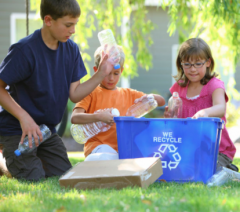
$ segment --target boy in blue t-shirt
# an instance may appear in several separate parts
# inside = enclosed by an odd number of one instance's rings
[[[0,66],[0,104],[4,109],[0,114],[0,142],[9,172],[16,178],[21,178],[29,180],[38,180],[45,177],[60,176],[71,167],[66,151],[66,149],[61,139],[56,133],[55,126],[61,121],[68,99],[76,103],[92,92],[111,70],[113,65],[107,61],[108,56],[105,55],[97,72],[92,78],[81,84],[79,80],[87,73],[81,57],[78,46],[68,38],[75,33],[75,27],[80,16],[80,8],[76,0],[42,0],[40,8],[41,16],[43,23],[43,27],[10,47],[8,55],[2,62]],[[42,141],[42,135],[38,126],[42,124],[47,125],[52,132],[52,136],[31,153],[15,157],[14,152],[18,147],[19,142],[23,142],[24,137],[28,135],[30,147],[32,146],[32,137],[34,138],[36,146],[38,146],[38,135]],[[5,88],[9,84],[9,89]]]

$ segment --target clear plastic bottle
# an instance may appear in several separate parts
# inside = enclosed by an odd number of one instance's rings
[[[109,55],[109,59],[108,60],[114,65],[114,69],[119,69],[120,67],[119,60],[120,62],[120,53],[118,49],[117,44],[115,40],[114,36],[111,30],[109,29],[105,29],[107,30],[100,31],[98,34],[98,36],[100,43],[104,50],[104,52],[108,54]]]
[[[87,142],[87,140],[93,137],[99,133],[102,132],[104,132],[110,129],[111,126],[103,122],[99,121],[99,122],[90,123],[86,124],[72,124],[71,128],[70,128],[72,136],[77,143],[83,144]],[[98,110],[93,113],[100,113],[104,111],[109,111],[113,114],[112,115],[118,116],[120,115],[119,111],[115,108],[107,108],[109,109],[99,110]]]
[[[169,99],[168,104],[168,110],[170,114],[170,118],[182,118],[182,101],[180,97],[179,96],[178,92],[173,92],[173,94],[171,98]]]
[[[240,181],[240,173],[237,172],[232,170],[225,167],[222,167],[217,170],[217,171],[207,182],[207,186],[211,187],[212,186],[220,186],[226,183],[231,180],[235,180]]]
[[[227,171],[223,169],[223,167],[215,173],[207,182],[207,186],[211,187],[212,186],[218,186],[222,185],[230,180],[230,176],[228,172],[225,172]]]
[[[149,94],[148,96],[147,94],[147,98],[143,98],[143,100],[138,102],[130,107],[127,112],[126,115],[127,116],[133,116],[137,118],[139,118],[143,116],[151,111],[157,107],[157,101],[155,100],[153,95]]]
[[[35,142],[33,136],[32,139],[32,148],[29,147],[29,142],[28,137],[27,135],[24,139],[23,143],[21,144],[19,143],[18,149],[14,151],[14,152],[16,156],[20,156],[22,154],[32,152],[36,147]],[[46,125],[40,125],[40,130],[42,134],[43,139],[41,143],[38,135],[38,141],[39,145],[43,142],[47,140],[51,135],[51,131],[49,129]]]

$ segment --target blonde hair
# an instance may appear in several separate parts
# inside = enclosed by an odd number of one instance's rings
[[[210,58],[211,62],[210,67],[207,67],[206,74],[200,82],[202,85],[206,85],[209,81],[212,78],[217,76],[217,75],[214,71],[213,73],[215,63],[213,58],[212,55],[210,47],[208,45],[203,39],[199,38],[191,38],[183,43],[180,48],[178,54],[176,62],[177,70],[178,72],[176,76],[173,76],[177,82],[181,87],[185,87],[189,81],[189,80],[184,74],[184,72],[181,64],[183,60],[188,61],[190,60],[188,59],[202,59],[209,60]]]
[[[98,68],[100,63],[103,49],[103,47],[101,46],[97,48],[94,54],[94,62],[96,67]],[[120,63],[119,61],[121,68],[123,68],[124,63],[125,59],[125,55],[123,51],[123,48],[122,47],[118,45],[119,46],[117,46],[120,53]]]

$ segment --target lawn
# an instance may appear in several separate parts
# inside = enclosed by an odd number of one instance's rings
[[[15,179],[9,179],[5,177],[0,177],[0,212],[8,212],[47,211],[52,212],[87,211],[91,212],[104,211],[114,212],[115,211],[131,211],[138,212],[142,211],[147,212],[153,211],[174,212],[204,212],[211,211],[215,212],[240,211],[240,183],[236,182],[232,182],[219,187],[215,187],[209,188],[205,185],[201,183],[187,183],[183,184],[173,183],[155,183],[151,185],[146,189],[142,189],[137,187],[133,188],[128,187],[121,190],[109,189],[100,189],[80,191],[75,189],[66,189],[59,186],[57,177],[51,178],[35,183],[31,183],[24,181],[18,181]],[[73,165],[84,159],[75,154],[70,155],[70,160]],[[234,163],[240,167],[240,159],[235,159]]]

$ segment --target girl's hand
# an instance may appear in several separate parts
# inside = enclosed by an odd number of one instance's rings
[[[164,114],[164,118],[170,118],[171,116],[170,112],[168,110],[168,106],[166,106],[165,109]]]
[[[191,118],[196,119],[200,117],[209,117],[206,111],[207,110],[201,110],[199,111]]]
[[[38,139],[38,135],[40,139],[41,142],[43,139],[42,134],[40,130],[38,125],[35,122],[29,115],[30,114],[26,114],[20,119],[20,123],[22,130],[22,136],[20,142],[22,144],[25,137],[28,136],[29,146],[31,149],[32,147],[32,136],[34,139],[36,147],[39,145]]]

